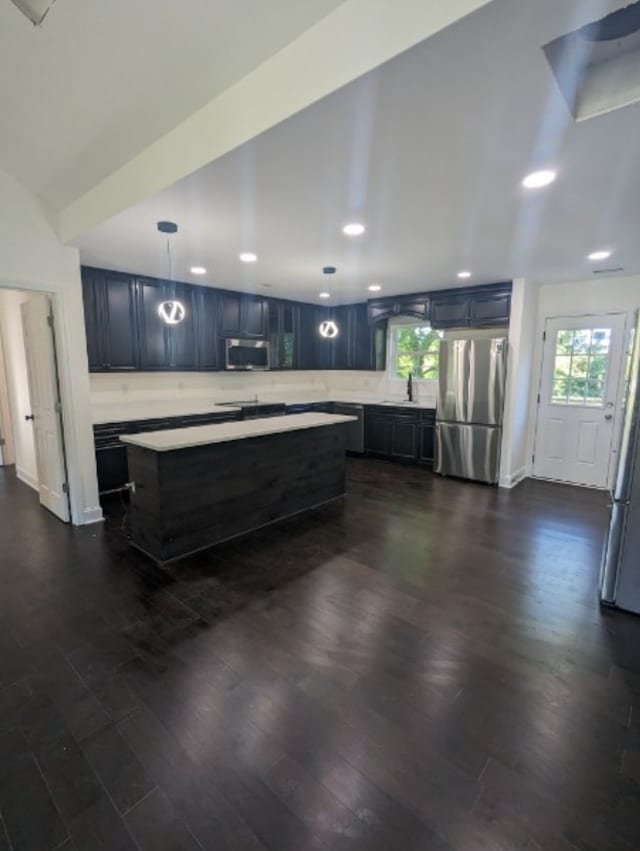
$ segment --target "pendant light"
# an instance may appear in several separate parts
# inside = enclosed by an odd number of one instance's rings
[[[174,299],[162,301],[158,307],[158,315],[165,324],[172,325],[176,325],[183,321],[186,315],[186,310],[182,302]],[[161,221],[157,223],[157,231],[167,236],[167,281],[171,283],[172,278],[171,235],[177,233],[178,227],[176,223],[168,221]]]

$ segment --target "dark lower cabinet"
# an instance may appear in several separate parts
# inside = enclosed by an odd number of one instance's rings
[[[435,427],[435,411],[431,409],[418,409],[408,410],[404,408],[365,406],[365,454],[400,461],[432,465]]]
[[[388,413],[382,413],[370,412],[367,408],[365,411],[365,453],[385,457],[390,457],[390,431],[391,419]]]
[[[415,461],[417,458],[419,425],[417,418],[412,416],[394,416],[391,422],[390,439],[390,454],[393,459],[400,460]]]
[[[432,421],[422,421],[419,426],[418,445],[418,462],[429,465],[433,465],[435,456],[435,414]]]
[[[126,446],[118,440],[120,435],[187,427],[233,421],[240,418],[239,412],[226,413],[216,412],[210,413],[121,422],[98,424],[94,426],[94,438],[99,494],[105,494],[123,489],[129,480]]]

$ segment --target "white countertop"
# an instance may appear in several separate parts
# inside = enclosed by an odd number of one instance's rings
[[[218,405],[211,401],[196,399],[194,400],[183,400],[141,401],[107,404],[94,404],[92,408],[92,418],[93,424],[97,424],[185,416],[215,413],[232,413],[240,410],[240,408],[224,405]]]
[[[217,443],[228,442],[266,435],[346,423],[357,419],[350,416],[319,413],[305,413],[224,423],[158,431],[119,437],[122,442],[158,452],[164,452]]]

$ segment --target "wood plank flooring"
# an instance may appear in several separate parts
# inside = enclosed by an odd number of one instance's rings
[[[8,471],[0,471],[0,851],[192,851],[335,851],[431,851],[631,851],[640,847],[640,618],[600,611],[595,590],[607,511],[603,494],[530,481],[509,492],[435,477],[427,472],[376,461],[350,460],[347,500],[187,559],[166,576],[126,543],[127,518],[116,499],[105,524],[82,529],[67,528],[37,506],[37,497]]]

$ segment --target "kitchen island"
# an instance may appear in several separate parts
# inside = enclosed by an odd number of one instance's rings
[[[160,563],[166,563],[344,496],[347,426],[354,418],[349,416],[318,413],[303,414],[125,435],[120,438],[127,446],[129,476],[133,485],[131,495],[131,538],[134,545]]]

